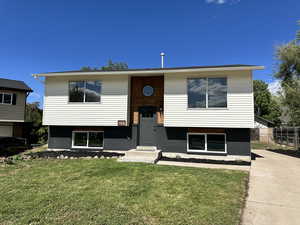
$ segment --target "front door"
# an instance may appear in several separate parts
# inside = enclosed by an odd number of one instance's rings
[[[139,145],[142,146],[156,146],[155,135],[155,126],[157,122],[156,117],[156,107],[149,106],[139,107],[140,122],[139,120]]]

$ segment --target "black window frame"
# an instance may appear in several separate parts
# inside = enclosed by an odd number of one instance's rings
[[[191,77],[187,78],[187,109],[191,110],[196,109],[227,109],[228,107],[228,77],[224,76],[216,76],[212,77]],[[225,79],[226,81],[226,102],[224,107],[210,107],[209,104],[209,80],[211,79]],[[205,79],[206,83],[205,100],[205,107],[190,107],[189,85],[189,81],[191,80],[195,80],[196,79]]]
[[[1,96],[1,100],[0,104],[5,105],[13,105],[13,103],[14,93],[2,92],[0,92],[0,94],[2,97]],[[4,101],[4,97],[5,95],[9,95],[10,97],[10,103],[5,103]]]
[[[104,147],[104,131],[90,130],[74,130],[76,131],[72,131],[72,148],[93,149],[103,149]],[[93,147],[89,146],[89,139],[90,133],[102,133],[102,145],[101,147],[95,146]],[[87,141],[85,146],[80,146],[74,145],[75,141],[75,134],[78,133],[86,133],[87,135]]]
[[[94,103],[98,104],[101,103],[102,91],[102,81],[100,80],[69,80],[68,85],[68,102],[73,104],[80,103],[80,104],[83,103],[93,104]],[[100,86],[99,101],[86,101],[87,97],[86,98],[87,93],[86,95],[87,86],[87,82],[99,82]],[[84,83],[83,92],[83,101],[71,101],[70,88],[72,82],[82,82]]]
[[[203,153],[210,153],[214,154],[218,153],[221,154],[227,154],[227,137],[226,133],[202,133],[188,132],[187,135],[187,152],[198,153],[196,152]],[[224,136],[224,151],[218,151],[208,150],[208,146],[207,137],[209,135],[220,135]],[[194,149],[190,149],[189,147],[190,145],[189,140],[189,136],[192,135],[204,135],[205,137],[205,148],[204,150]]]

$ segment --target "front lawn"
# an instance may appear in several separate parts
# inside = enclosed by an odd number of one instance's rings
[[[248,177],[247,173],[238,171],[172,167],[134,163],[119,163],[112,159],[99,159],[49,160],[35,159],[37,160],[21,161],[13,165],[0,164],[0,224],[5,225],[31,224],[48,225],[54,224],[73,225],[94,224],[101,225],[148,224],[175,225],[179,224],[224,225],[238,225],[246,190],[246,184]]]

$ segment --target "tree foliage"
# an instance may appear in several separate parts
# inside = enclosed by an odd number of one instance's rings
[[[106,71],[111,71],[126,70],[128,69],[128,67],[127,63],[121,62],[114,62],[111,60],[109,60],[107,65],[106,66],[102,66],[101,69],[101,70]]]
[[[280,124],[280,120],[281,112],[280,107],[275,98],[276,97],[273,97],[268,89],[268,84],[261,80],[254,80],[253,86],[254,92],[254,106],[255,114],[261,117],[271,121],[278,125]]]
[[[31,143],[44,143],[47,141],[48,133],[47,127],[42,125],[42,117],[43,111],[39,106],[39,102],[34,102],[32,103],[27,103],[26,106],[26,112],[25,121],[27,122],[31,122],[32,124],[31,130],[30,133],[30,139]]]
[[[123,62],[114,62],[111,60],[109,60],[107,64],[108,65],[103,66],[99,68],[95,67],[94,68],[89,66],[85,66],[80,69],[83,71],[95,71],[99,70],[106,71],[112,71],[127,70],[128,68],[128,67],[127,63]]]
[[[276,57],[278,61],[278,70],[275,75],[275,77],[281,80],[282,94],[282,101],[284,106],[288,109],[286,112],[289,119],[288,124],[291,125],[300,126],[300,43],[294,40],[286,44],[277,47],[276,52]],[[300,35],[300,32],[297,33]]]

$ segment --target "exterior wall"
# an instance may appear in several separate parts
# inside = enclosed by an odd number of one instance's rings
[[[25,104],[26,96],[25,92],[20,91],[6,90],[1,89],[0,92],[15,93],[16,95],[16,105],[12,105],[0,104],[0,122],[24,122]]]
[[[134,149],[138,144],[138,126],[130,126],[128,127],[103,127],[104,133],[104,150],[127,150]],[[187,153],[187,137],[188,128],[182,128],[164,127],[159,125],[155,128],[156,132],[156,140],[158,149],[160,149],[164,152],[177,153]],[[227,140],[226,139],[227,147],[227,153],[214,154],[210,153],[188,153],[194,155],[229,155],[250,156],[250,129],[241,129],[234,128],[230,129],[225,129]],[[72,130],[79,127],[63,126],[49,126],[49,138],[48,147],[51,149],[70,149],[72,144]]]
[[[181,153],[187,153],[187,136],[188,128],[184,128],[175,127],[177,128],[169,127],[164,127],[160,126],[162,127],[157,127],[157,138],[158,148],[164,152]],[[245,129],[233,128],[231,129],[225,129],[226,137],[227,150],[227,154],[221,153],[216,154],[210,153],[189,153],[187,154],[216,155],[233,155],[250,156],[250,129],[244,128]]]
[[[137,144],[137,125],[132,127],[103,127],[104,133],[104,149],[109,150],[129,150],[135,148]],[[49,149],[71,149],[72,145],[72,131],[79,127],[65,126],[49,126],[49,136],[48,145]]]
[[[13,135],[13,123],[0,123],[0,137],[12,137]]]
[[[118,120],[123,120],[128,121],[128,76],[122,75],[123,76],[114,75],[112,76],[101,76],[97,77],[93,76],[92,77],[88,76],[56,77],[47,77],[45,81],[45,90],[44,105],[43,124],[46,125],[73,126],[118,126]],[[69,81],[80,80],[100,80],[102,84],[101,103],[68,103],[68,95]]]
[[[169,127],[203,127],[236,128],[254,128],[254,114],[252,82],[252,75],[251,71],[226,71],[220,72],[207,72],[203,73],[179,75],[175,74],[165,74],[165,80],[164,117],[164,126]],[[187,82],[187,78],[192,78],[195,77],[227,77],[227,83],[228,87],[227,94],[227,108],[221,109],[188,109]]]

